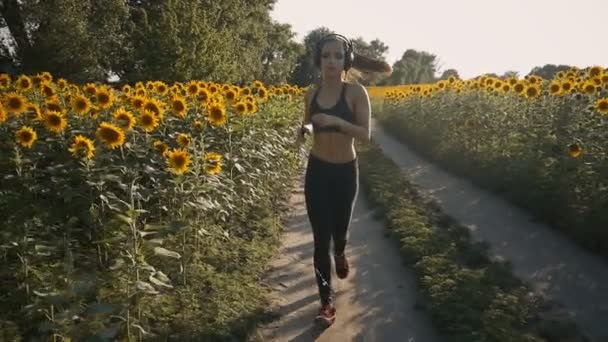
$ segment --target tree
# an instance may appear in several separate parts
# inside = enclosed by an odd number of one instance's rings
[[[396,61],[393,66],[393,72],[391,76],[381,83],[385,85],[433,83],[435,80],[435,75],[437,71],[437,66],[436,55],[427,52],[421,51],[420,52],[413,49],[409,49],[405,51],[400,60]]]
[[[320,27],[309,32],[304,39],[303,52],[299,57],[295,68],[289,79],[290,83],[302,86],[306,86],[314,82],[314,81],[318,76],[318,72],[315,67],[313,59],[316,46],[323,36],[334,32],[325,27]]]
[[[122,26],[128,13],[128,6],[122,0],[59,0],[55,1],[15,0],[3,0],[0,4],[1,28],[7,30],[9,35],[2,43],[2,59],[10,61],[13,70],[26,73],[31,73],[43,70],[58,74],[74,81],[82,81],[86,79],[101,80],[106,79],[110,66],[122,63],[121,56],[125,55],[120,51],[126,38]]]
[[[439,78],[441,80],[446,80],[451,76],[460,79],[460,77],[458,71],[455,69],[446,69]]]
[[[560,71],[570,70],[571,66],[565,65],[546,64],[542,67],[538,66],[533,68],[528,75],[528,76],[535,75],[539,76],[545,79],[553,79],[556,74]]]

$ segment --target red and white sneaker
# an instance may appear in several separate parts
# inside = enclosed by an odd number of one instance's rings
[[[336,315],[336,311],[335,307],[331,304],[326,304],[321,307],[317,316],[315,320],[316,322],[326,326],[331,326],[335,321]]]
[[[345,255],[340,255],[342,256],[334,256],[335,265],[336,271],[337,276],[341,279],[345,279],[348,276],[349,272],[349,265]]]

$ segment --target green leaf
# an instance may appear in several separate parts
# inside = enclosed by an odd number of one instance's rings
[[[168,250],[162,247],[154,247],[153,252],[157,255],[179,259],[181,258],[181,255],[177,252]]]

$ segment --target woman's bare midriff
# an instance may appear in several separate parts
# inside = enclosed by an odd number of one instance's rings
[[[316,157],[325,161],[335,163],[344,163],[352,161],[356,158],[356,151],[354,145],[354,138],[344,134],[335,132],[317,132],[319,133],[314,133],[313,142],[311,153]]]

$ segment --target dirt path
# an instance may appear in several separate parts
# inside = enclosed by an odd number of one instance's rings
[[[361,190],[356,204],[346,253],[351,263],[351,273],[347,279],[339,280],[333,272],[332,280],[336,293],[337,320],[333,326],[323,331],[316,329],[313,322],[319,306],[318,294],[313,271],[313,248],[312,235],[306,212],[301,181],[291,200],[294,210],[282,238],[282,247],[273,262],[266,282],[275,289],[275,300],[280,318],[260,329],[259,333],[264,341],[318,341],[345,342],[349,341],[416,342],[426,342],[443,341],[434,334],[427,313],[414,309],[418,300],[413,273],[403,266],[396,243],[385,236],[385,227],[372,218],[372,213]]]
[[[475,238],[490,243],[494,255],[512,261],[514,273],[519,277],[531,282],[538,290],[561,303],[575,321],[594,341],[608,339],[608,264],[586,252],[569,240],[544,225],[537,223],[528,215],[496,196],[472,186],[470,182],[461,179],[447,173],[417,156],[405,146],[399,143],[383,131],[377,122],[372,121],[373,138],[381,147],[385,154],[396,162],[401,168],[411,171],[411,179],[424,191],[435,198],[446,213],[470,228]]]

